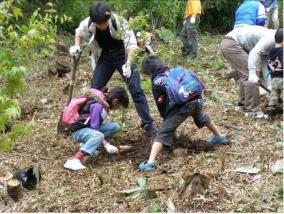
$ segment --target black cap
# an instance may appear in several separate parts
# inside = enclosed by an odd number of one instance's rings
[[[109,7],[103,3],[98,3],[90,7],[89,13],[90,19],[91,17],[92,22],[97,23],[102,23],[107,21],[111,16],[111,11]]]

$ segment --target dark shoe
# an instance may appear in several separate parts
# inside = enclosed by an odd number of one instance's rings
[[[189,54],[187,50],[186,52],[186,50],[183,46],[181,49],[182,56],[184,56],[184,57],[188,55]]]
[[[275,106],[273,105],[269,105],[266,110],[267,110],[267,113],[269,117],[274,117],[278,114],[283,114],[283,109],[280,107]]]
[[[158,131],[154,128],[153,124],[145,124],[143,127],[143,128],[149,136],[154,137],[155,137],[155,136],[157,132]]]

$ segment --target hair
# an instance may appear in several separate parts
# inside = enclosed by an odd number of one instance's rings
[[[129,104],[129,98],[127,92],[124,88],[120,87],[116,87],[114,88],[113,88],[109,91],[108,96],[110,100],[117,99],[118,99],[118,102],[125,108],[127,108]]]
[[[162,69],[166,67],[165,65],[158,56],[150,56],[146,58],[145,58],[142,63],[142,72],[146,74],[151,75],[156,71],[160,69]]]
[[[276,31],[275,36],[275,43],[279,43],[283,42],[283,28],[280,28]]]
[[[90,7],[89,11],[89,15],[92,21],[92,22],[97,23],[102,23],[107,21],[111,16],[111,11],[109,7],[103,3],[100,2],[100,3],[95,4]]]

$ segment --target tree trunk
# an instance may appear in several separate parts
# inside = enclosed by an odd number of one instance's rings
[[[16,179],[12,179],[7,182],[7,192],[10,197],[15,201],[18,201],[21,197],[22,199],[23,194],[22,187],[21,183],[17,180]]]
[[[7,181],[13,178],[13,174],[9,172],[6,172],[0,171],[0,188],[4,189],[4,191],[6,191],[6,187]]]

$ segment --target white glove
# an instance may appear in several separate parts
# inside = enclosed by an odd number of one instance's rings
[[[119,152],[118,148],[114,146],[109,143],[105,143],[107,144],[104,144],[104,147],[109,154],[118,154]]]
[[[253,83],[257,83],[259,80],[258,76],[256,75],[255,71],[250,71],[249,74],[248,82]]]
[[[130,78],[131,74],[131,67],[130,63],[127,63],[123,65],[122,68],[123,72],[123,76],[128,77],[126,78]]]
[[[76,58],[80,52],[81,54],[81,51],[80,46],[76,45],[72,46],[71,46],[69,50],[70,55],[73,57],[75,56]]]
[[[195,24],[196,18],[195,16],[192,16],[190,20],[190,22],[191,24]]]
[[[266,9],[267,14],[270,10],[269,6],[267,9],[266,7]]]

